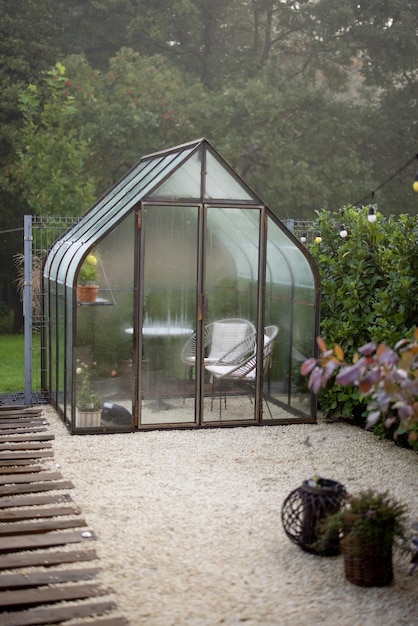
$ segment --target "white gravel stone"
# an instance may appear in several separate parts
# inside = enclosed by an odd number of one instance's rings
[[[54,438],[54,458],[65,478],[73,481],[75,489],[71,496],[98,537],[96,545],[102,563],[100,578],[105,586],[113,588],[119,611],[129,619],[132,626],[287,626],[402,626],[415,626],[418,622],[418,573],[409,577],[409,555],[394,552],[394,583],[385,588],[361,588],[348,583],[344,578],[342,557],[320,557],[306,553],[289,541],[281,525],[280,512],[286,496],[314,473],[312,459],[320,476],[340,481],[351,493],[370,487],[388,491],[407,505],[410,521],[418,520],[418,454],[378,439],[373,434],[345,424],[293,425],[204,430],[155,431],[126,434],[71,436],[52,407],[44,407]],[[308,434],[313,446],[308,449],[304,442]]]

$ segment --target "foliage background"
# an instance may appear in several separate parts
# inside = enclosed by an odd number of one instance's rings
[[[319,266],[321,277],[321,336],[328,347],[338,344],[343,348],[347,363],[351,361],[358,348],[372,341],[393,346],[403,337],[412,337],[417,325],[418,277],[418,224],[415,216],[402,215],[385,217],[378,210],[376,222],[368,223],[367,210],[348,206],[339,211],[333,212],[323,210],[317,213],[316,227],[323,237],[321,243],[313,243],[309,247]],[[353,419],[360,424],[365,423],[366,402],[361,398],[358,388],[353,386],[344,387],[333,382],[318,393],[320,408],[328,417]],[[391,436],[396,428],[386,433],[381,421],[377,428],[378,434]],[[347,232],[347,238],[341,238],[340,230],[342,223]]]
[[[21,328],[21,311],[15,291],[13,254],[22,250],[22,218],[25,213],[79,215],[144,154],[204,135],[280,217],[313,218],[317,210],[335,211],[345,204],[371,198],[371,191],[417,152],[417,103],[418,14],[413,0],[345,0],[344,4],[329,0],[307,1],[281,0],[100,0],[0,0],[0,83],[3,91],[0,106],[0,182],[2,227],[0,235],[0,301],[15,309],[14,331]],[[379,190],[375,200],[384,214],[416,213],[417,197],[410,188],[416,168],[412,165]]]

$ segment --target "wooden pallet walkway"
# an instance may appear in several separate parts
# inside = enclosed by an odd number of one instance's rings
[[[53,624],[77,626],[126,626],[129,622],[119,614],[110,589],[104,589],[96,579],[100,571],[97,553],[92,546],[96,537],[93,530],[89,528],[69,492],[75,486],[58,472],[49,467],[54,456],[52,444],[54,437],[48,431],[48,423],[42,416],[42,409],[0,409],[0,626],[38,626]]]

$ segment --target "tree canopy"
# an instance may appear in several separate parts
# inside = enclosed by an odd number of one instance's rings
[[[88,206],[145,153],[205,135],[280,217],[313,218],[316,209],[334,210],[361,200],[377,203],[384,214],[416,213],[418,195],[411,190],[417,164],[401,168],[417,151],[416,103],[418,99],[418,84],[416,67],[418,15],[412,0],[346,0],[343,4],[329,0],[211,0],[1,0],[0,77],[3,96],[0,106],[0,181],[3,229],[20,227],[24,213],[82,214]],[[11,252],[20,248],[19,233],[2,238],[0,285],[13,275]]]

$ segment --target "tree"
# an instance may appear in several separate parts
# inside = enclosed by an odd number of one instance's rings
[[[73,122],[77,112],[75,98],[68,93],[71,83],[64,74],[66,68],[58,62],[55,67],[45,74],[46,93],[41,97],[41,89],[32,84],[19,96],[19,108],[23,115],[24,123],[21,132],[21,146],[17,150],[18,163],[7,170],[16,181],[32,212],[39,215],[78,215],[87,209],[95,198],[95,180],[84,173],[89,148],[88,142],[80,136],[80,129],[74,127]]]
[[[32,212],[38,214],[80,215],[145,153],[154,151],[162,146],[182,142],[187,128],[194,137],[197,131],[192,127],[202,98],[199,83],[187,81],[161,57],[146,59],[129,49],[123,49],[110,62],[110,70],[106,73],[93,70],[83,56],[68,58],[68,68],[61,63],[45,73],[43,86],[30,85],[21,94],[19,100],[24,122],[21,131],[21,144],[16,150],[17,158],[15,163],[7,169],[8,176],[12,178],[14,187],[26,200]]]
[[[0,0],[0,82],[2,93],[0,105],[0,188],[2,199],[1,211],[0,256],[0,293],[4,301],[15,310],[14,331],[20,330],[22,321],[21,308],[14,284],[16,273],[14,255],[23,250],[23,238],[22,233],[24,213],[28,210],[27,204],[11,183],[7,170],[15,158],[14,147],[16,142],[20,141],[19,131],[22,118],[17,106],[19,93],[30,82],[35,81],[41,71],[53,63],[58,51],[54,44],[58,37],[61,27],[60,15],[64,14],[65,0]]]

